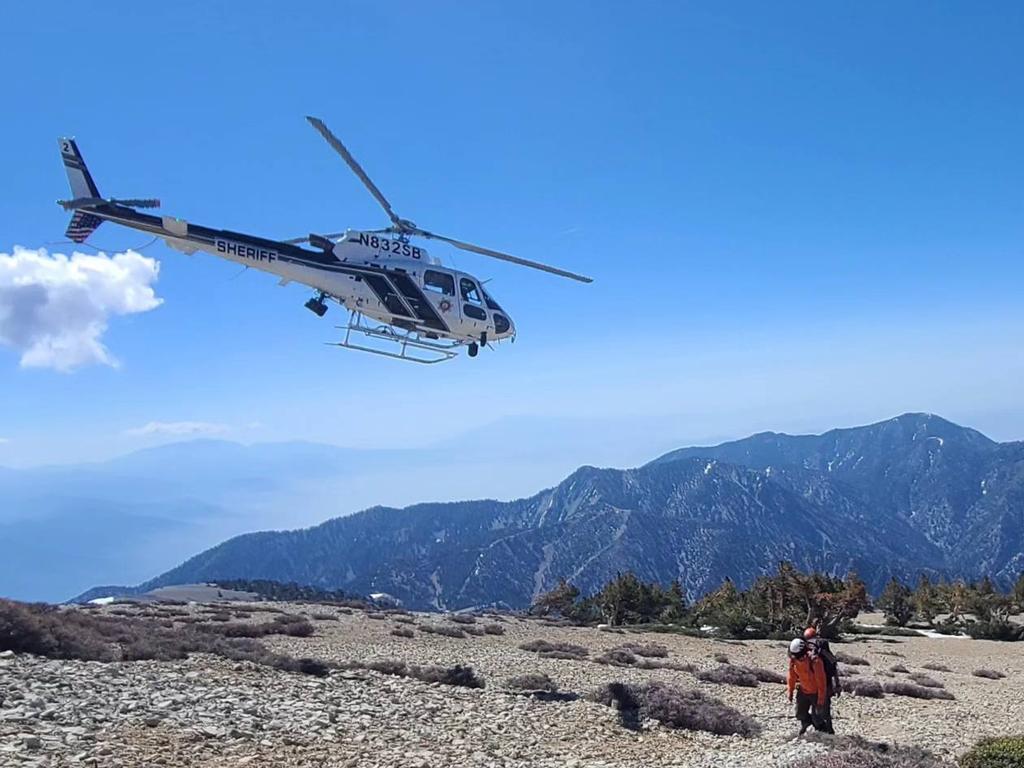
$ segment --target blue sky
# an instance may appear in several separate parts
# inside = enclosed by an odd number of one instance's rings
[[[0,155],[5,184],[0,215],[0,254],[22,247],[60,253],[67,217],[52,201],[68,194],[54,139],[74,134],[104,195],[161,197],[165,212],[196,222],[275,238],[384,224],[383,213],[302,116],[319,115],[342,137],[402,214],[431,229],[594,276],[588,286],[433,246],[432,253],[485,279],[518,323],[517,344],[434,368],[413,367],[329,348],[340,312],[319,319],[301,307],[308,292],[203,255],[188,258],[156,244],[141,252],[160,261],[156,308],[111,318],[101,340],[119,365],[84,365],[70,372],[23,366],[17,345],[0,346],[0,466],[96,459],[194,433],[247,441],[307,439],[353,446],[429,445],[482,427],[524,447],[557,436],[565,445],[563,465],[547,467],[550,482],[579,462],[633,464],[677,445],[768,430],[807,431],[879,420],[907,410],[933,411],[1002,439],[1024,439],[1024,258],[1024,7],[1017,3],[850,4],[742,3],[302,3],[102,4],[84,8],[39,2],[7,7]],[[106,223],[91,240],[111,254],[144,244],[148,238]],[[524,492],[548,477],[540,470],[519,482]]]

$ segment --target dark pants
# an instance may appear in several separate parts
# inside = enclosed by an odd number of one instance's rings
[[[834,734],[831,709],[832,697],[831,689],[824,705],[820,707],[815,706],[813,712],[816,713],[820,724],[815,723],[815,728],[826,733]]]
[[[817,707],[817,694],[806,694],[797,690],[795,699],[796,701],[796,718],[801,722],[801,734],[811,725],[818,731],[824,731],[825,727],[820,715],[821,708]]]

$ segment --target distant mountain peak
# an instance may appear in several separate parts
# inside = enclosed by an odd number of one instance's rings
[[[766,432],[714,446],[679,449],[641,467],[626,470],[581,466],[555,486],[527,498],[504,502],[489,500],[418,504],[404,508],[376,507],[301,530],[252,533],[232,538],[141,586],[145,588],[227,579],[272,579],[360,593],[388,592],[409,606],[449,609],[491,605],[525,607],[536,593],[567,577],[583,591],[593,591],[618,571],[632,570],[645,579],[667,583],[678,578],[692,598],[716,586],[727,576],[743,586],[788,559],[799,567],[841,574],[855,568],[875,590],[893,574],[912,579],[918,572],[975,578],[984,573],[1008,582],[1024,560],[1018,501],[1024,494],[1024,444],[997,444],[975,431],[928,413],[908,413],[881,422],[808,436]]]

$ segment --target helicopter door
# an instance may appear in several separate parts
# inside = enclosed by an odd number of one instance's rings
[[[424,292],[428,299],[448,326],[457,325],[460,315],[456,293],[454,276],[448,272],[436,269],[426,269],[423,273],[423,284]]]
[[[481,292],[474,281],[466,277],[461,277],[459,281],[462,314],[466,325],[475,336],[487,331],[487,314],[485,310]]]

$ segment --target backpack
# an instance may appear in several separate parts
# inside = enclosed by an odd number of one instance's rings
[[[826,678],[831,681],[837,676],[837,667],[838,663],[835,655],[831,652],[828,641],[822,638],[816,638],[814,644],[814,652],[823,662],[825,670]]]

